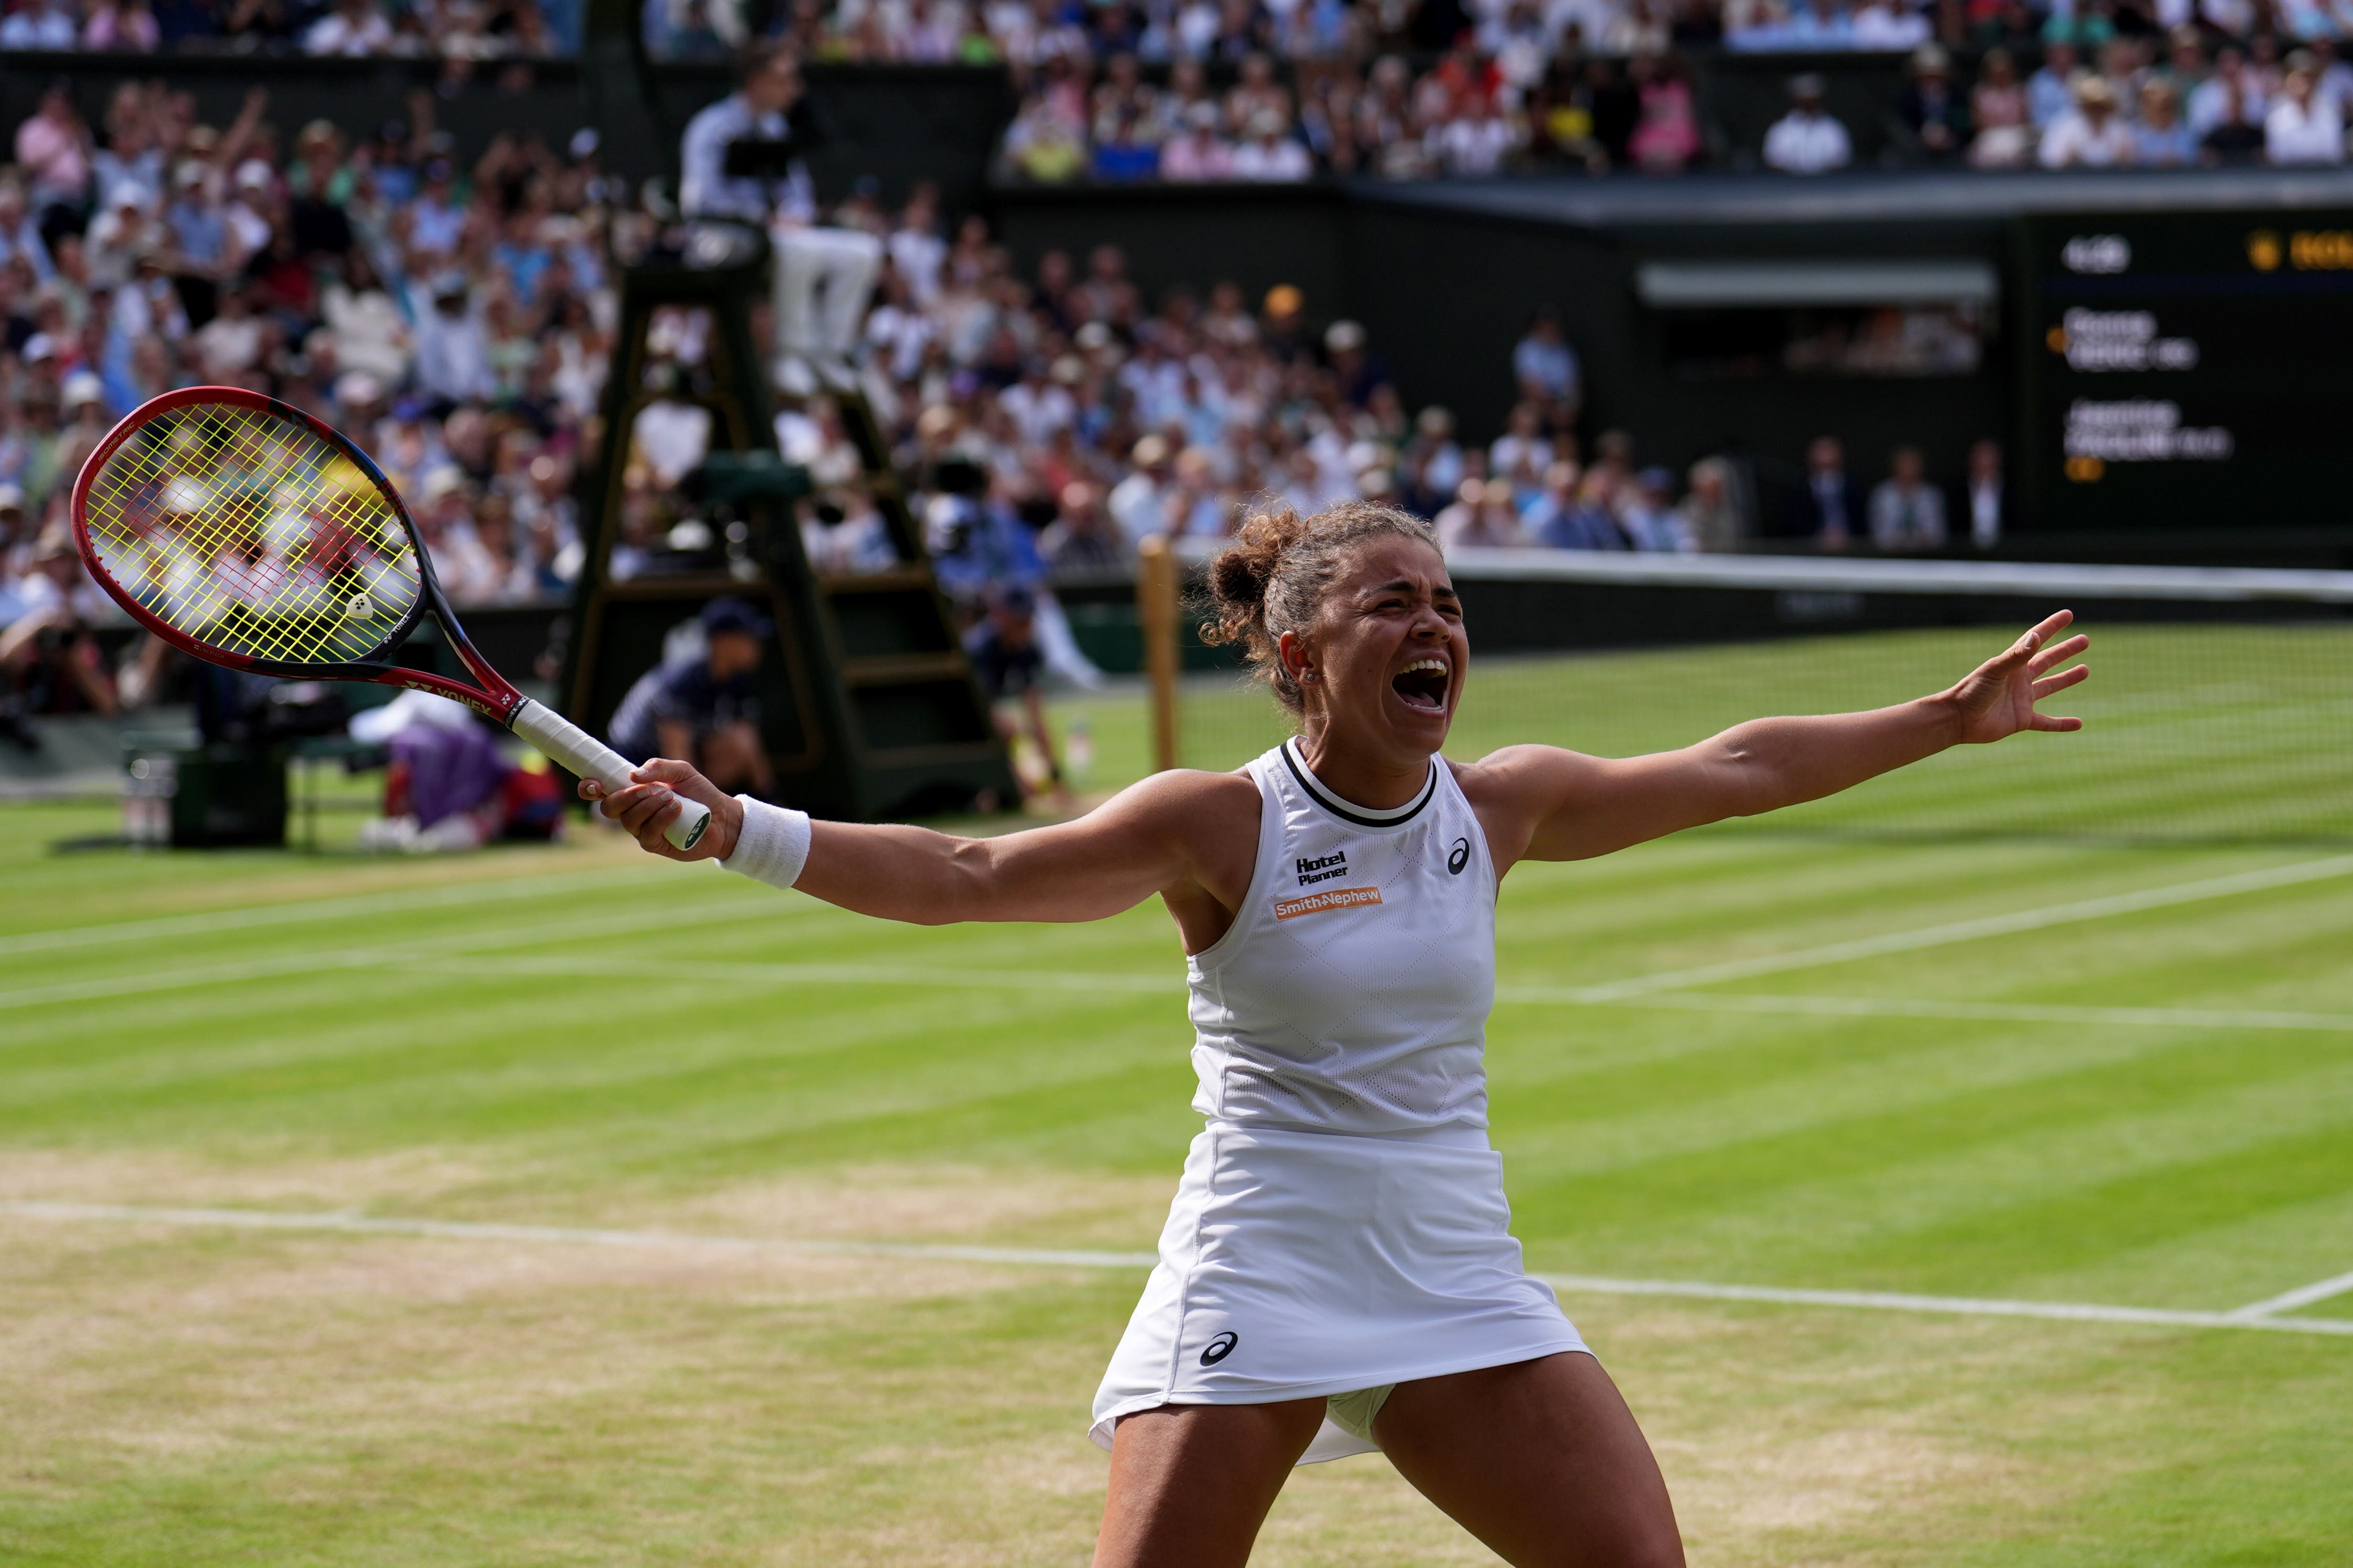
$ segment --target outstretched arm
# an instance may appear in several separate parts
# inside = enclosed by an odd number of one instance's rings
[[[1229,909],[1239,903],[1248,885],[1257,833],[1235,831],[1237,822],[1255,824],[1259,800],[1256,784],[1240,775],[1171,771],[1150,777],[1074,821],[987,838],[965,838],[914,826],[814,822],[807,863],[794,887],[820,899],[863,914],[922,924],[979,921],[1082,921],[1114,915],[1157,893],[1214,897]],[[633,772],[637,783],[613,795],[607,808],[649,850],[673,859],[726,859],[734,853],[745,809],[684,763],[659,758]],[[677,808],[673,793],[702,802],[713,812],[712,825],[692,852],[678,852],[660,834]],[[583,797],[599,798],[595,781],[585,781]]]
[[[1620,760],[1598,759],[1550,747],[1525,746],[1501,751],[1469,771],[1464,780],[1502,866],[1521,858],[1556,860],[1589,858],[1704,823],[1765,812],[1829,795],[1959,743],[1986,743],[2024,730],[2074,731],[2082,721],[2041,714],[2035,703],[2087,678],[2085,666],[2049,673],[2089,646],[2083,636],[2050,642],[2073,621],[2072,612],[2060,611],[2020,637],[2010,647],[1947,690],[1890,708],[1858,713],[1750,721],[1682,751]]]

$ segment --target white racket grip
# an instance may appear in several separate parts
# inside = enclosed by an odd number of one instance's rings
[[[633,763],[542,703],[525,698],[510,719],[510,728],[548,757],[582,777],[596,779],[609,794],[629,786]],[[664,838],[681,851],[693,848],[710,824],[709,807],[681,796],[681,813],[664,828]]]

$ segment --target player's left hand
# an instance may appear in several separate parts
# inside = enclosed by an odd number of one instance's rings
[[[2022,635],[2007,651],[1984,664],[1949,692],[1963,725],[1959,740],[1965,743],[1988,743],[2021,731],[2071,731],[2082,729],[2081,718],[2049,716],[2037,710],[2036,703],[2088,678],[2088,668],[2080,664],[2057,674],[2047,673],[2062,662],[2085,651],[2089,638],[2080,634],[2053,644],[2050,640],[2073,622],[2073,611],[2061,610]]]
[[[733,854],[744,819],[741,803],[723,792],[686,762],[658,757],[632,771],[630,784],[607,797],[597,780],[582,779],[577,790],[583,799],[604,802],[604,815],[618,823],[649,852],[678,861],[723,859]],[[691,850],[680,851],[664,839],[663,828],[679,814],[679,796],[703,803],[713,813],[712,824]]]

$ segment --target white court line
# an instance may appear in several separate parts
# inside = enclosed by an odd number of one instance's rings
[[[798,1256],[868,1256],[995,1264],[1104,1268],[1152,1267],[1155,1254],[945,1245],[746,1237],[598,1228],[375,1217],[347,1212],[294,1213],[224,1208],[186,1208],[0,1199],[0,1215],[63,1220],[114,1220],[191,1226],[619,1247]]]
[[[368,916],[416,909],[442,908],[559,894],[611,884],[654,880],[651,870],[628,869],[457,883],[427,889],[290,902],[26,933],[0,938],[0,956],[279,925]]]
[[[2235,1310],[2228,1315],[2237,1320],[2251,1320],[2295,1310],[2319,1301],[2353,1291],[2353,1271],[2321,1280]]]
[[[2238,874],[1839,942],[1824,946],[1650,974],[1583,988],[1586,1000],[1599,1001],[1837,963],[1859,958],[1911,951],[2189,903],[2353,874],[2353,856],[2339,856]]]
[[[1147,1268],[1156,1260],[1151,1253],[846,1241],[807,1241],[596,1228],[372,1217],[350,1213],[291,1213],[227,1208],[182,1208],[0,1199],[0,1215],[66,1221],[117,1221],[191,1226],[714,1251],[740,1254],[866,1256],[1007,1265],[1117,1269]],[[1667,1297],[1948,1315],[2005,1317],[2186,1328],[2264,1331],[2353,1337],[2353,1320],[2273,1319],[2245,1312],[2200,1312],[2095,1304],[1793,1289],[1544,1273],[1534,1278],[1572,1293]]]

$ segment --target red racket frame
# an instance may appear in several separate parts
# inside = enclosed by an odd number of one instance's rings
[[[70,495],[70,519],[77,551],[95,581],[138,622],[159,637],[196,658],[226,667],[288,679],[362,680],[420,689],[467,703],[502,725],[509,724],[524,696],[482,658],[462,629],[437,579],[426,544],[401,496],[374,460],[343,434],[300,409],[262,394],[237,387],[200,386],[168,391],[146,402],[119,421],[83,463]],[[311,430],[354,462],[390,502],[410,539],[421,575],[418,600],[375,649],[360,660],[332,663],[300,663],[259,658],[213,647],[169,626],[144,606],[105,569],[90,537],[86,510],[89,489],[105,461],[144,425],[163,413],[197,404],[227,404],[288,419]],[[382,661],[406,642],[428,609],[470,673],[480,683],[478,689],[452,679]]]

